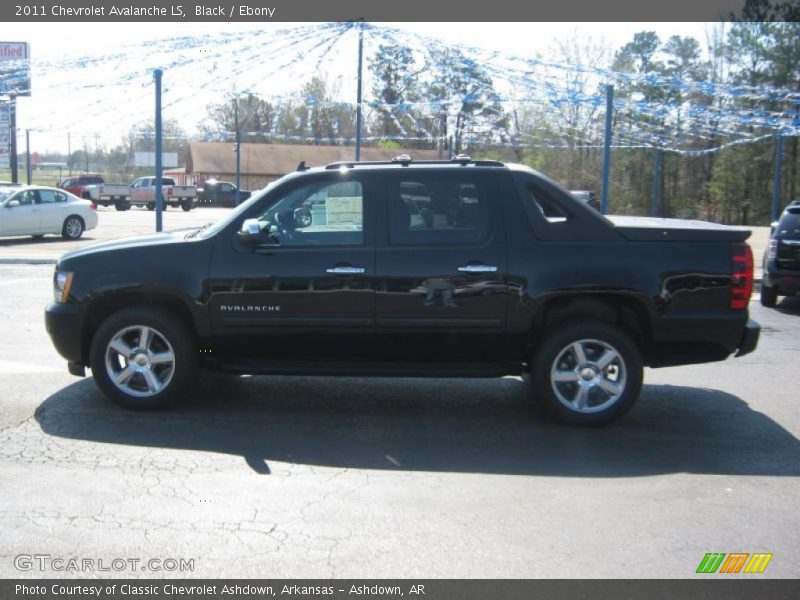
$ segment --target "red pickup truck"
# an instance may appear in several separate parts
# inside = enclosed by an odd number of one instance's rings
[[[98,174],[84,174],[66,178],[62,181],[58,187],[67,191],[80,198],[92,199],[90,194],[85,190],[86,186],[103,184],[104,180],[103,176]]]

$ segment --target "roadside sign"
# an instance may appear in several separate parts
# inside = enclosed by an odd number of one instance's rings
[[[31,86],[29,46],[27,42],[14,42],[0,41],[0,95],[15,96],[31,96]]]
[[[136,167],[155,167],[156,152],[135,152],[134,157],[134,163]],[[162,155],[162,164],[163,168],[172,168],[178,166],[178,153],[170,152],[164,152]]]

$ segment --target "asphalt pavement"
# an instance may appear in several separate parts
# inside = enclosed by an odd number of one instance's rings
[[[551,424],[531,401],[528,381],[518,378],[478,380],[204,376],[179,406],[164,412],[129,412],[106,401],[90,378],[71,377],[48,341],[42,316],[51,292],[52,265],[0,265],[0,577],[387,577],[430,578],[692,577],[706,552],[769,552],[773,559],[760,577],[796,578],[800,573],[800,514],[796,509],[800,471],[800,421],[796,376],[800,345],[800,299],[784,299],[776,310],[751,303],[751,316],[763,324],[762,340],[755,354],[714,364],[647,370],[643,395],[631,413],[615,425],[597,430],[570,429]],[[101,572],[18,570],[20,554],[105,561],[108,566],[116,558],[194,561],[190,572],[140,569]]]

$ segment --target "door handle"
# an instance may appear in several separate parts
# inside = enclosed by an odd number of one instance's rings
[[[493,273],[498,271],[498,267],[489,265],[481,264],[469,264],[467,265],[458,267],[458,272],[475,273]]]
[[[361,274],[365,272],[365,269],[361,267],[345,266],[337,266],[335,267],[327,268],[326,272],[330,274]]]

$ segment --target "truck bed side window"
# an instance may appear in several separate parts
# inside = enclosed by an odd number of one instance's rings
[[[564,210],[545,195],[538,193],[534,189],[529,189],[530,198],[538,209],[549,223],[562,223],[568,221],[568,215]]]
[[[421,177],[404,177],[390,180],[388,188],[389,222],[389,242],[394,245],[469,244],[477,244],[486,240],[491,230],[488,192],[481,180],[470,175],[460,175],[456,177],[437,178]]]

